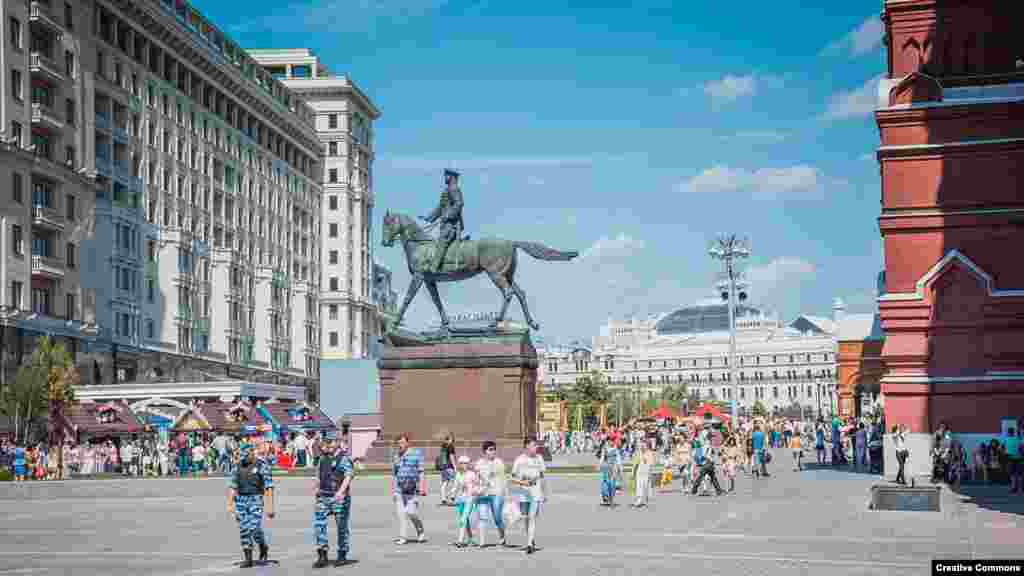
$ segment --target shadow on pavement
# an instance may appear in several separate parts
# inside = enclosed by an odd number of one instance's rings
[[[882,477],[882,474],[878,472],[873,472],[866,468],[855,469],[848,465],[834,466],[830,464],[804,463],[802,466],[803,471],[809,471],[826,470],[849,474],[853,475]]]
[[[991,484],[962,484],[957,494],[966,503],[974,504],[978,507],[1002,513],[1024,516],[1024,493],[1009,493],[1009,485]]]

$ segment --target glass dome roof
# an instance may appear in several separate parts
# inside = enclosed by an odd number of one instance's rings
[[[725,302],[717,304],[701,304],[679,309],[667,315],[657,322],[655,329],[659,335],[691,334],[704,332],[725,331],[729,330],[729,317],[728,306]],[[748,316],[757,316],[761,314],[758,309],[746,306],[738,305],[736,309],[737,318]]]

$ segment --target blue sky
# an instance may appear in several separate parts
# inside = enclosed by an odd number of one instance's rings
[[[877,0],[818,4],[785,0],[745,3],[648,1],[617,2],[410,0],[316,0],[284,4],[267,0],[232,2],[201,0],[196,6],[247,48],[311,47],[334,72],[348,74],[384,112],[376,124],[376,235],[385,209],[423,215],[436,201],[444,166],[461,169],[467,231],[473,235],[538,240],[558,249],[580,249],[582,257],[571,263],[541,263],[522,255],[518,277],[548,343],[590,338],[608,318],[664,312],[711,296],[719,267],[706,253],[710,240],[723,231],[748,234],[754,251],[748,267],[752,301],[790,318],[799,313],[829,315],[833,298],[842,297],[852,311],[872,311],[876,275],[883,265],[878,227],[880,175],[872,153],[879,140],[871,113],[878,77],[886,68]],[[497,310],[499,294],[485,277],[444,289],[450,313]],[[395,271],[396,288],[401,295],[409,279],[400,250],[376,247],[376,258]],[[407,316],[409,326],[420,327],[434,320],[434,307],[425,293],[418,296]]]

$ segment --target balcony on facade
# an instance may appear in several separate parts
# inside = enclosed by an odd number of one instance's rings
[[[56,62],[42,52],[31,52],[29,67],[31,73],[55,82],[63,82],[64,76]]]
[[[32,102],[32,114],[31,119],[33,125],[45,128],[51,130],[62,130],[65,124],[59,118],[51,107],[42,102]]]
[[[64,230],[65,220],[62,214],[57,210],[49,206],[36,203],[33,207],[33,225],[39,226],[53,231],[60,232]]]
[[[65,264],[63,260],[55,257],[36,254],[32,254],[31,267],[33,276],[39,276],[52,279],[59,280],[64,278],[65,270]]]
[[[64,30],[51,13],[51,3],[46,0],[32,0],[29,5],[29,19],[30,23],[43,25],[55,33],[62,34]]]

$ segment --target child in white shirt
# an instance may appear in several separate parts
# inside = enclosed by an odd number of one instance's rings
[[[462,548],[472,543],[471,517],[475,508],[474,504],[480,493],[480,478],[477,472],[469,466],[470,460],[469,456],[463,455],[458,459],[453,491],[456,495],[456,510],[458,527],[457,540],[452,544],[456,547]]]

